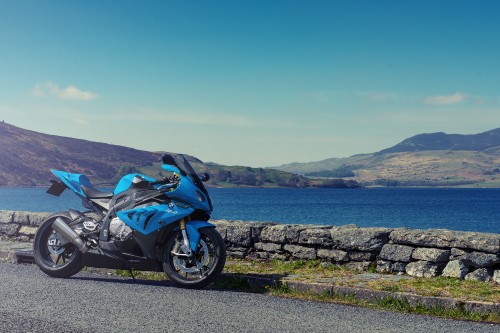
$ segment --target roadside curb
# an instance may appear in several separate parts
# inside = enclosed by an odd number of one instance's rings
[[[490,313],[500,313],[500,303],[495,303],[471,301],[463,301],[451,298],[442,297],[426,296],[400,292],[382,291],[360,288],[341,286],[325,283],[291,281],[279,278],[261,277],[254,275],[247,275],[224,273],[222,277],[235,278],[244,280],[250,288],[258,290],[263,290],[269,287],[280,285],[284,285],[293,290],[306,293],[317,294],[329,293],[353,298],[360,301],[375,302],[390,298],[408,302],[409,305],[414,306],[420,305],[431,308],[455,309],[460,308],[470,312],[475,312],[483,314]],[[32,251],[27,249],[21,250],[0,250],[0,261],[4,261],[21,264],[33,264],[34,260]]]
[[[32,251],[32,243],[12,243],[12,248],[0,248],[0,262],[21,263],[34,263],[34,259]]]
[[[277,279],[266,277],[264,278],[251,275],[229,274],[225,273],[224,276],[237,278],[246,280],[250,288],[257,289],[266,289],[264,288],[280,285],[285,285],[289,288],[296,291],[313,294],[323,294],[327,293],[341,296],[352,297],[357,300],[373,303],[390,298],[408,302],[409,305],[414,306],[420,305],[430,308],[457,309],[458,308],[471,312],[475,312],[483,314],[492,313],[500,313],[500,303],[481,302],[473,301],[463,301],[451,298],[428,296],[424,296],[408,293],[385,291],[380,291],[362,288],[340,286],[324,283],[290,281],[276,278]]]
[[[16,260],[17,263],[19,264],[23,263],[28,264],[33,264],[35,263],[33,255],[33,252],[28,250],[21,250],[15,252]]]
[[[367,289],[341,286],[331,285],[325,285],[314,283],[293,282],[286,282],[290,288],[303,292],[308,292],[318,294],[326,292],[343,296],[350,296],[354,297],[358,300],[370,302],[375,302],[390,298],[407,301],[409,305],[414,306],[420,305],[431,308],[442,308],[449,309],[462,308],[467,311],[482,313],[500,313],[500,303],[495,303],[468,301],[462,301],[451,298],[428,296],[424,296],[408,293],[385,291],[379,291]]]

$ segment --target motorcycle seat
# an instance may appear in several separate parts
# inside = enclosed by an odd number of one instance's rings
[[[84,185],[82,185],[81,188],[83,192],[89,200],[90,199],[111,199],[113,195],[113,193],[110,193],[102,192],[94,188],[91,188]]]

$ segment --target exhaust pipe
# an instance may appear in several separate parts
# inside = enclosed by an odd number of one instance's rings
[[[88,249],[87,245],[84,242],[74,230],[65,223],[62,219],[58,217],[54,222],[52,225],[52,228],[63,237],[63,238],[77,246],[78,249],[83,253],[85,253]]]

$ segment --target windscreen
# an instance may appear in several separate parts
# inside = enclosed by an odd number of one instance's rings
[[[211,199],[203,183],[196,172],[187,160],[182,154],[180,154],[173,156],[174,159],[176,164],[180,171],[184,173],[191,178],[196,186],[206,195],[211,209],[213,209]]]

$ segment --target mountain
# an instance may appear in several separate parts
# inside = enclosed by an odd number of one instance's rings
[[[123,170],[130,166],[139,166],[148,164],[161,159],[161,154],[148,152],[120,146],[40,133],[24,129],[2,122],[0,126],[0,186],[27,186],[46,185],[49,179],[54,178],[49,169],[66,170],[73,173],[81,173],[87,175],[96,182],[110,182],[120,170]]]
[[[470,135],[448,134],[442,132],[426,134],[419,134],[404,140],[400,143],[390,148],[384,149],[374,154],[379,155],[390,153],[403,152],[425,151],[434,150],[452,150],[456,151],[460,150],[475,151],[484,151],[490,148],[499,147],[500,145],[500,128],[498,128],[493,130],[477,134]]]
[[[347,158],[332,158],[316,162],[302,163],[293,163],[275,167],[279,170],[301,174],[308,177],[318,177],[322,178],[341,177],[347,180],[354,180],[366,186],[388,185],[393,186],[483,186],[500,187],[500,128],[473,135],[446,134],[442,133],[420,134],[404,140],[399,144],[372,154],[355,155]]]
[[[325,181],[311,181],[306,177],[287,172],[271,169],[255,168],[243,166],[227,166],[209,162],[205,163],[193,157],[188,157],[188,160],[193,166],[197,172],[206,172],[210,175],[210,179],[205,185],[209,187],[296,187],[300,188],[307,187],[315,187],[324,186]],[[150,176],[154,178],[159,178],[163,176],[160,162],[155,162],[149,165],[136,168],[132,171]],[[346,183],[344,187],[349,187],[350,183]],[[343,187],[341,186],[330,186],[333,187]]]
[[[49,185],[49,179],[56,178],[51,174],[50,169],[64,170],[73,173],[87,174],[94,184],[109,185],[115,184],[124,175],[130,173],[141,173],[157,178],[162,177],[161,158],[163,152],[149,152],[120,146],[40,133],[24,129],[6,123],[0,122],[0,186],[30,186]],[[271,169],[253,168],[242,166],[226,166],[213,163],[205,163],[195,157],[186,155],[188,159],[199,172],[208,172],[212,178],[206,185],[223,187],[358,187],[357,182],[338,180],[333,181],[310,180],[306,177],[287,172]]]

